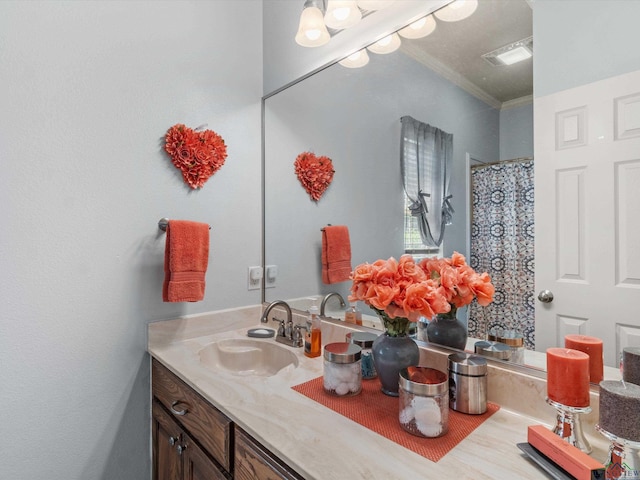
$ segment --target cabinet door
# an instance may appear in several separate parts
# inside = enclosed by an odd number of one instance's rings
[[[168,410],[174,412],[174,417],[203,448],[227,471],[231,471],[231,421],[186,384],[155,359],[152,359],[152,389],[154,397]]]
[[[239,480],[302,480],[302,477],[300,477],[270,452],[248,435],[236,426],[235,431],[235,442],[234,479]]]
[[[176,449],[182,439],[183,431],[170,416],[165,412],[161,406],[154,402],[152,409],[152,460],[153,480],[182,480],[182,460],[177,453]]]
[[[184,449],[182,454],[183,456],[183,480],[226,480],[231,478],[219,470],[217,466],[191,438],[186,434],[183,444]]]

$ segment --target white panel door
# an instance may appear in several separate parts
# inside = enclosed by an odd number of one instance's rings
[[[535,195],[536,295],[545,290],[552,292],[553,300],[548,304],[536,299],[536,350],[543,351],[552,346],[563,346],[565,334],[578,333],[603,338],[605,349],[605,364],[617,366],[620,350],[627,346],[640,346],[640,71],[626,74],[536,99],[534,105],[535,151]]]

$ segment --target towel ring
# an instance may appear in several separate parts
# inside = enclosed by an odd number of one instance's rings
[[[158,228],[163,231],[166,232],[169,223],[169,219],[165,217],[162,217],[158,222]],[[209,230],[211,230],[211,226],[209,226]]]

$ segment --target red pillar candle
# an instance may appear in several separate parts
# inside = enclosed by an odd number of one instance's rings
[[[577,350],[586,353],[589,357],[589,375],[591,383],[600,383],[603,379],[603,341],[598,338],[590,336],[575,334],[565,335],[565,348]]]
[[[547,362],[547,396],[551,400],[564,405],[574,407],[586,407],[590,405],[589,388],[589,357],[586,353],[572,349],[560,348],[550,348],[546,350]]]

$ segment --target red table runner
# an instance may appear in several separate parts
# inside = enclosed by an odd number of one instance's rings
[[[323,378],[319,377],[291,388],[359,424],[416,453],[434,462],[438,461],[494,413],[500,409],[498,405],[488,402],[486,412],[481,415],[469,415],[460,413],[450,409],[449,414],[449,428],[446,434],[437,438],[424,438],[415,436],[402,429],[399,422],[399,399],[382,393],[379,380],[375,379],[362,381],[362,392],[358,395],[347,397],[338,397],[327,394],[323,388]]]

